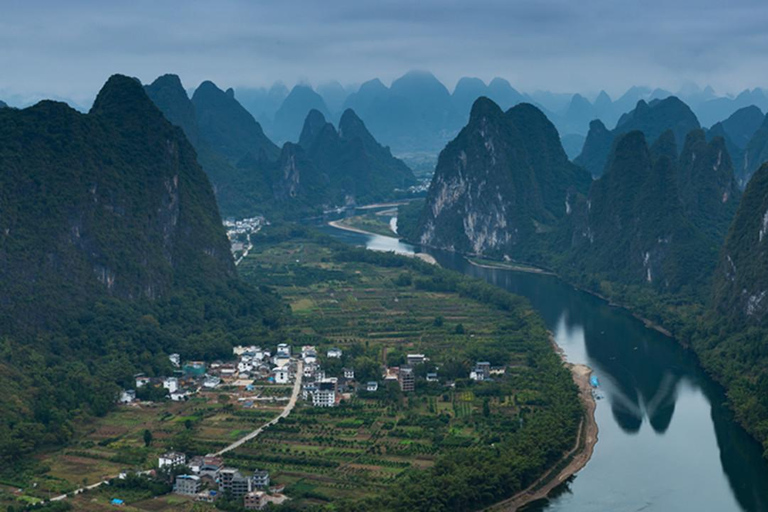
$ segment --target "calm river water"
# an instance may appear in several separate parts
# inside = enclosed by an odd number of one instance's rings
[[[555,277],[473,266],[459,255],[428,250],[442,266],[482,279],[527,298],[542,317],[571,362],[588,364],[599,379],[603,399],[598,401],[596,416],[599,427],[599,440],[590,463],[569,482],[557,489],[546,502],[534,504],[526,510],[591,512],[678,511],[768,511],[768,467],[761,456],[761,447],[738,426],[725,406],[723,392],[697,365],[694,357],[671,339],[645,326],[626,311],[609,306],[605,301],[575,289]],[[345,242],[378,250],[412,253],[420,249],[392,238],[353,233],[326,226],[324,231]]]

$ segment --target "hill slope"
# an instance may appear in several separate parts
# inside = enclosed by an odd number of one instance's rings
[[[517,105],[505,113],[489,98],[480,98],[474,103],[468,125],[441,152],[418,229],[420,243],[463,252],[515,255],[531,242],[537,232],[545,231],[569,212],[569,196],[576,192],[586,192],[590,179],[586,172],[569,162],[554,127],[538,109],[528,104]]]
[[[88,114],[82,114],[61,103],[45,101],[24,110],[0,109],[0,241],[0,322],[3,326],[0,385],[9,392],[0,396],[0,462],[17,462],[38,446],[63,442],[71,433],[70,420],[77,415],[104,414],[114,403],[121,385],[131,386],[135,372],[171,373],[166,353],[179,352],[185,357],[220,357],[230,352],[234,339],[265,334],[267,324],[273,324],[281,314],[273,297],[238,284],[232,257],[210,184],[196,160],[196,153],[181,130],[169,124],[135,79],[115,75],[106,83]]]

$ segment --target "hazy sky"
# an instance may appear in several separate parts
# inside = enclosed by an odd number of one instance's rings
[[[208,78],[225,87],[269,84],[279,79],[290,85],[298,81],[321,82],[336,78],[343,83],[358,83],[377,76],[386,83],[410,69],[429,69],[451,88],[459,76],[478,76],[487,80],[497,75],[508,79],[517,89],[593,92],[603,88],[615,96],[633,84],[665,87],[674,90],[687,81],[713,85],[718,92],[737,92],[745,87],[768,86],[768,3],[764,0],[523,0],[296,0],[207,1],[133,0],[124,1],[0,0],[0,99],[61,97],[87,103],[109,75],[117,72],[138,76],[145,83],[166,72],[178,73],[188,88]]]

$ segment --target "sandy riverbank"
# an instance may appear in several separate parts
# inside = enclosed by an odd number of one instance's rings
[[[519,272],[523,272],[544,275],[557,275],[552,272],[542,269],[530,266],[519,265],[503,263],[493,264],[486,264],[475,261],[470,257],[464,257],[471,264],[478,267],[490,269],[497,269],[514,271]]]
[[[364,234],[372,236],[387,236],[370,232],[346,225],[340,222],[342,221],[340,220],[328,222],[328,225],[338,229],[344,230],[361,234]],[[430,264],[437,265],[435,258],[428,254],[424,253],[397,253],[400,255],[408,257],[415,257]],[[392,236],[387,238],[392,238],[398,240],[396,237]]]
[[[592,393],[593,389],[589,382],[592,371],[587,365],[565,363],[570,370],[573,378],[579,389],[579,394],[585,408],[585,415],[580,425],[577,440],[572,450],[565,454],[561,460],[568,461],[567,465],[558,471],[559,465],[554,469],[549,471],[525,490],[510,498],[487,508],[486,511],[501,512],[513,512],[532,502],[546,498],[553,489],[560,485],[583,468],[590,460],[598,439],[598,427],[595,418],[596,401]],[[559,355],[564,358],[562,351],[555,345]]]

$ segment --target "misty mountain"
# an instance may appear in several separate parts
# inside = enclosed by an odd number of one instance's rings
[[[619,135],[633,131],[639,131],[643,133],[648,142],[652,144],[661,134],[668,130],[672,130],[678,148],[682,147],[686,136],[691,130],[701,128],[695,115],[688,106],[676,97],[669,97],[663,100],[654,100],[647,104],[644,100],[638,101],[635,109],[621,116],[615,129],[609,132],[601,122],[594,122],[590,124],[590,130],[587,136],[582,154],[573,161],[578,164],[583,166],[595,176],[601,176],[608,158],[608,153],[613,142]]]
[[[745,187],[754,173],[766,162],[768,162],[768,115],[766,115],[761,125],[753,135],[747,144],[744,153],[743,161],[739,169],[737,169],[737,177],[742,187]]]
[[[289,93],[289,90],[283,82],[278,81],[268,88],[259,88],[239,87],[235,90],[237,98],[244,108],[246,108],[265,130],[269,131],[271,129],[275,114]]]
[[[171,125],[149,99],[138,82],[131,78],[115,75],[104,85],[87,116],[61,103],[45,101],[23,110],[3,109],[0,113],[0,164],[3,168],[0,219],[8,228],[0,248],[3,315],[3,326],[48,325],[99,295],[134,300],[163,298],[174,288],[195,279],[226,279],[234,276],[234,267],[210,183],[197,162],[195,151],[181,131]],[[53,300],[66,292],[66,301]]]
[[[342,110],[345,101],[350,92],[337,81],[329,81],[321,84],[317,86],[316,91],[322,98],[330,113],[333,114]]]
[[[441,153],[417,230],[420,243],[451,250],[483,254],[516,255],[525,250],[539,233],[546,232],[568,213],[569,196],[577,192],[586,192],[590,182],[588,174],[570,162],[561,146],[557,130],[540,110],[529,104],[520,104],[504,112],[489,98],[480,98],[473,105],[469,122]]]
[[[309,86],[305,85],[297,85],[291,91],[275,114],[271,133],[273,138],[278,142],[293,141],[297,140],[308,112],[312,110],[317,110],[325,116],[330,118],[330,114],[322,97]]]
[[[274,160],[279,152],[279,148],[267,138],[262,128],[253,117],[235,98],[233,88],[223,91],[210,81],[204,81],[195,91],[192,97],[192,102],[195,109],[200,136],[206,140],[213,149],[233,163],[237,162],[248,154],[254,157]]]

